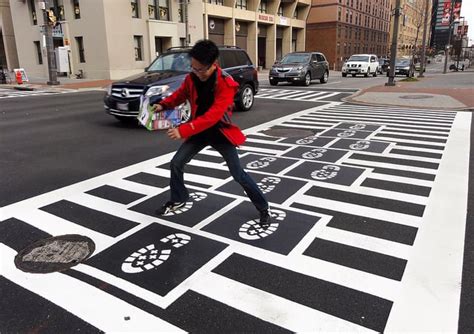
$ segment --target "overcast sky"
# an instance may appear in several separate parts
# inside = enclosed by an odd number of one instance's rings
[[[461,16],[464,16],[466,21],[468,21],[469,25],[470,25],[469,28],[468,33],[470,40],[469,45],[474,44],[474,0],[464,0],[462,1],[461,10]]]

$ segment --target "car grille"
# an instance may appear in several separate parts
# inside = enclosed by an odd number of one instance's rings
[[[361,67],[361,65],[359,64],[349,64],[348,68],[349,67],[354,67],[352,68],[357,67]]]
[[[139,97],[143,94],[144,90],[144,87],[130,86],[112,86],[112,96],[117,97],[121,99],[128,100],[135,99]]]
[[[279,68],[275,70],[279,73],[286,73],[290,71],[292,69],[288,68]]]

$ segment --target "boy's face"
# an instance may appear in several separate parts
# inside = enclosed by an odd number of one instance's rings
[[[191,67],[192,71],[200,80],[201,81],[207,81],[211,75],[212,75],[216,68],[216,62],[210,65],[205,65],[193,58],[191,58]]]

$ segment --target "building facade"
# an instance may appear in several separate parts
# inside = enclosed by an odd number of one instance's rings
[[[353,54],[360,53],[368,53],[382,56],[388,53],[388,46],[390,23],[390,0],[312,0],[311,10],[307,20],[306,43],[306,51],[322,51],[328,59],[331,68],[338,70],[342,67],[343,62]]]
[[[236,45],[246,49],[255,64],[264,67],[271,65],[278,56],[291,50],[304,50],[306,20],[310,6],[310,0],[209,0],[205,2],[196,0],[49,0],[56,17],[58,24],[53,31],[53,36],[58,72],[69,75],[81,72],[89,79],[120,79],[143,71],[158,54],[173,46],[191,45],[201,38],[210,38],[219,44]],[[47,77],[48,72],[43,28],[44,22],[42,0],[9,0],[11,16],[15,18],[12,23],[19,66],[23,67],[30,76]]]
[[[433,0],[432,14],[431,33],[430,45],[435,51],[445,50],[445,48],[448,44],[449,36],[449,31],[452,35],[456,30],[453,23],[459,18],[462,4],[461,0]]]
[[[0,0],[0,63],[1,69],[10,69],[17,68],[19,65],[14,33],[12,17],[8,0]]]

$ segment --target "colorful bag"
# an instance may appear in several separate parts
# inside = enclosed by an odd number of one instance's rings
[[[154,112],[152,107],[149,102],[149,97],[141,96],[140,111],[137,117],[138,121],[146,128],[151,131],[153,130],[157,130],[173,128],[178,126],[181,124],[183,116],[183,106],[180,106],[174,109],[165,110],[157,113]]]

